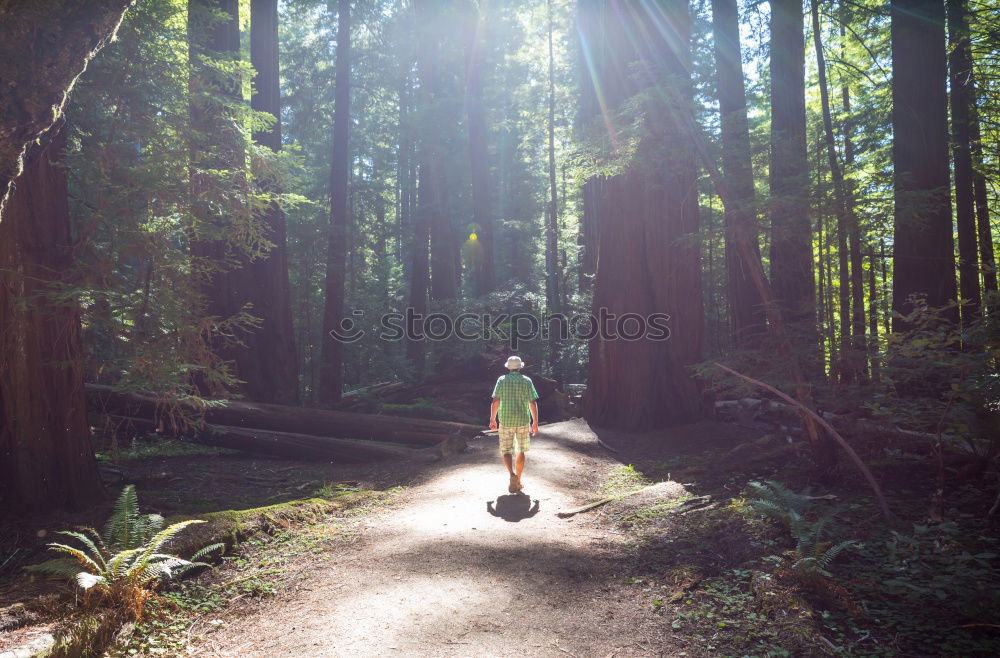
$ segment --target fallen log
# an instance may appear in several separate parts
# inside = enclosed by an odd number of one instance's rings
[[[202,416],[206,423],[236,428],[247,428],[285,433],[311,435],[319,437],[343,437],[428,446],[436,445],[455,434],[468,438],[478,435],[483,428],[472,424],[383,415],[368,414],[238,401],[232,401],[202,409],[190,402],[167,402],[150,395],[118,392],[106,385],[85,384],[89,408],[95,413],[161,421],[173,409],[189,415]]]
[[[402,445],[352,439],[335,438],[207,424],[189,432],[177,433],[166,430],[153,420],[133,417],[106,416],[113,427],[128,428],[131,432],[142,431],[187,439],[195,443],[287,458],[314,461],[334,461],[340,463],[354,463],[393,459],[416,459],[428,462],[441,456],[441,447],[419,449]]]

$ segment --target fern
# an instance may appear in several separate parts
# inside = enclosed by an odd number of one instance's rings
[[[141,515],[134,486],[130,485],[124,488],[104,529],[103,536],[91,528],[80,528],[75,531],[62,531],[58,533],[80,544],[82,549],[63,543],[49,543],[49,549],[64,556],[28,567],[32,571],[69,579],[84,591],[97,591],[110,606],[128,608],[137,616],[141,613],[141,604],[159,583],[182,575],[191,569],[210,566],[204,559],[211,554],[223,550],[224,544],[213,544],[198,551],[188,560],[163,551],[172,539],[189,526],[204,522],[199,520],[187,520],[165,527],[163,516],[155,514]]]
[[[829,570],[836,558],[844,551],[859,545],[857,541],[852,539],[833,543],[825,539],[826,529],[832,518],[831,512],[810,521],[810,515],[815,499],[807,495],[794,492],[780,483],[772,480],[749,482],[748,487],[753,497],[748,502],[753,509],[764,516],[777,520],[786,526],[792,539],[795,543],[795,548],[788,552],[793,572],[805,581],[833,577]]]

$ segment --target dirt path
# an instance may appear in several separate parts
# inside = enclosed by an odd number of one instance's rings
[[[368,519],[363,537],[311,572],[306,585],[212,634],[200,648],[201,655],[292,656],[558,656],[661,655],[662,628],[670,625],[627,599],[621,584],[622,540],[599,526],[593,514],[560,520],[555,513],[591,499],[601,477],[614,462],[582,420],[545,425],[529,453],[524,483],[527,497],[506,495],[507,480],[493,438],[474,441],[468,453],[436,467],[421,484],[408,489],[403,502]]]

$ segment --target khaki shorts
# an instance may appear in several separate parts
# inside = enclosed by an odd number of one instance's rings
[[[517,427],[504,427],[502,426],[498,429],[500,450],[503,455],[513,454],[521,452],[527,452],[530,447],[530,437],[529,424]],[[517,446],[516,451],[514,444],[517,439]]]

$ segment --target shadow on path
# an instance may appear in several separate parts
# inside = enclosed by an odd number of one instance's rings
[[[539,500],[534,500],[532,506],[530,497],[524,494],[509,494],[500,496],[494,501],[487,501],[487,510],[491,515],[502,518],[509,522],[516,522],[533,516],[539,512]]]

